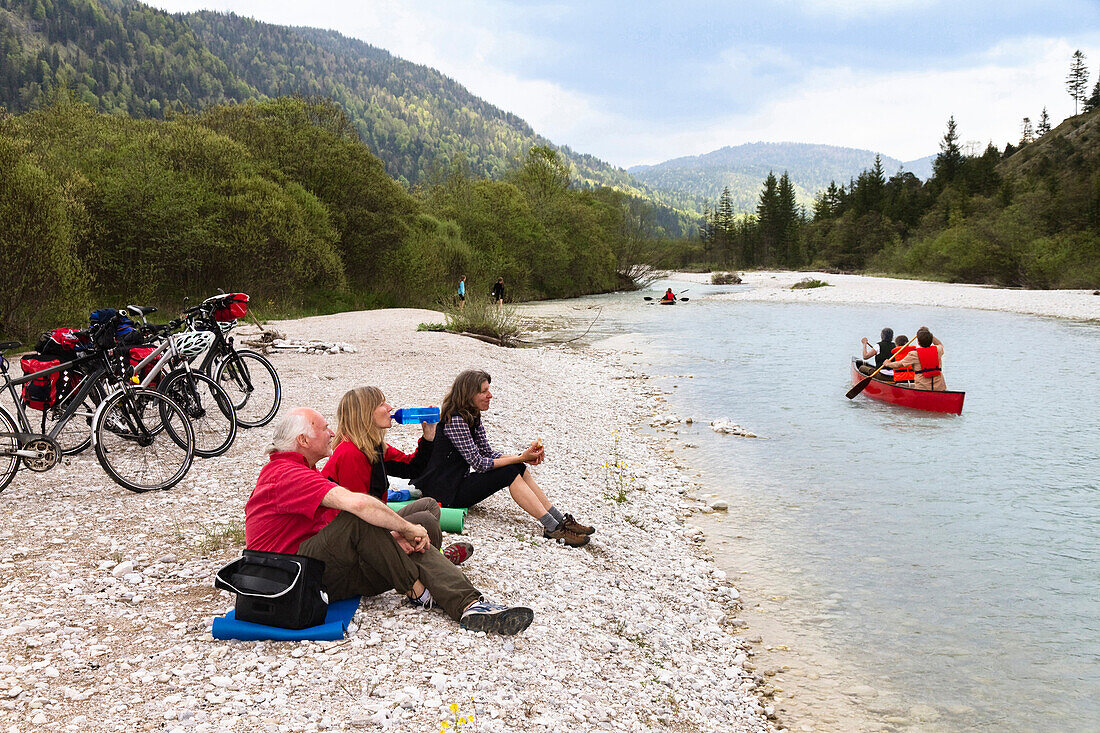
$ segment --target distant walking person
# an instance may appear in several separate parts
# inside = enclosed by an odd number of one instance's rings
[[[490,294],[497,304],[499,310],[503,310],[503,304],[505,295],[504,282],[503,277],[499,277],[497,281],[493,286]]]
[[[464,309],[466,297],[466,277],[462,276],[458,284],[458,304],[460,310]]]

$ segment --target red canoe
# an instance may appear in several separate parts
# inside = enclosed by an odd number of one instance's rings
[[[960,391],[938,391],[922,390],[904,386],[896,385],[891,381],[883,381],[876,377],[872,379],[862,393],[872,399],[915,409],[952,414],[961,414],[965,393]],[[858,370],[854,357],[851,362],[852,382],[854,386],[868,376]]]

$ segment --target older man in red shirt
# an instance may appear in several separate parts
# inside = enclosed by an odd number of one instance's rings
[[[316,468],[317,462],[331,454],[332,431],[318,411],[300,407],[286,413],[276,425],[268,460],[245,507],[246,546],[250,549],[299,554],[325,561],[323,583],[333,601],[357,595],[374,595],[393,589],[406,595],[414,605],[429,607],[437,605],[466,629],[514,635],[530,626],[534,611],[523,607],[508,607],[485,600],[457,567],[430,545],[427,529],[409,522],[373,496],[345,489],[324,478]]]

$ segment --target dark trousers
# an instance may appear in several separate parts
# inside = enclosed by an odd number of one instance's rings
[[[341,511],[336,518],[314,536],[301,543],[297,553],[324,561],[326,565],[322,581],[331,599],[338,600],[358,595],[373,596],[392,589],[408,595],[417,579],[430,591],[435,603],[457,621],[467,606],[482,597],[462,573],[433,546],[420,553],[406,554],[386,529],[369,524],[350,512]],[[411,511],[406,517],[410,522],[418,514],[430,516],[430,511]],[[438,520],[435,520],[435,536],[439,536]]]
[[[454,496],[446,506],[452,508],[469,508],[482,501],[498,491],[511,485],[515,478],[525,473],[526,465],[519,463],[492,469],[485,472],[472,472],[467,474],[458,485]]]

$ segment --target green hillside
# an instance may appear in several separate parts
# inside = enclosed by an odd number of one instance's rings
[[[788,171],[798,203],[809,207],[816,195],[834,182],[838,185],[846,185],[865,169],[873,165],[876,153],[872,151],[818,144],[757,142],[719,149],[703,155],[678,158],[655,165],[630,167],[629,171],[638,181],[654,189],[705,200],[713,204],[725,188],[729,187],[734,213],[754,212],[759,201],[760,184],[771,171],[778,175]],[[926,159],[914,162],[920,170],[888,156],[880,156],[885,170],[891,174],[904,167],[923,178],[930,174]]]
[[[0,105],[15,113],[36,109],[56,87],[70,88],[78,99],[98,111],[158,119],[177,111],[202,109],[212,105],[293,95],[328,97],[337,101],[346,111],[361,138],[383,162],[388,173],[408,187],[427,183],[453,163],[460,162],[475,176],[500,180],[535,145],[558,149],[570,166],[574,184],[582,188],[609,186],[657,204],[657,224],[672,236],[693,229],[692,217],[675,212],[670,203],[638,183],[627,172],[595,158],[555,145],[535,133],[525,121],[480,99],[449,77],[333,31],[277,26],[234,15],[205,12],[174,16],[128,0],[0,0]]]

